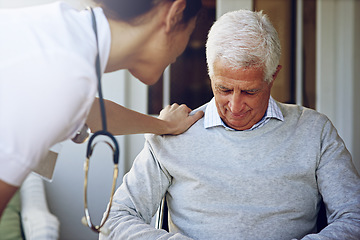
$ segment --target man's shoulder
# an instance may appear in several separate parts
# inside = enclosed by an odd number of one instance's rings
[[[204,125],[204,117],[200,119],[191,126],[188,130],[181,134],[177,135],[163,135],[149,134],[145,134],[145,139],[151,143],[151,144],[162,145],[164,141],[167,142],[172,141],[179,142],[189,138],[193,138],[203,130],[205,130]],[[196,112],[201,111],[205,112],[206,108],[206,107],[208,103],[205,104],[193,110],[190,114],[191,115],[195,114]]]
[[[193,110],[190,114],[191,115],[195,114],[196,112],[201,111],[205,112],[206,108],[207,107],[209,103],[205,103],[205,104]]]
[[[294,104],[291,104],[276,102],[280,109],[285,119],[293,118],[306,120],[306,119],[310,120],[314,120],[316,119],[324,122],[328,121],[328,117],[326,115],[319,112],[313,109],[306,107]]]

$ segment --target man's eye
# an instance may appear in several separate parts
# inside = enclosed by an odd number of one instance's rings
[[[218,90],[221,92],[226,93],[231,92],[231,90],[227,88],[223,87],[218,87]]]
[[[257,92],[258,91],[242,91],[247,95],[255,95]]]
[[[221,89],[222,92],[231,92],[231,90],[229,89]]]

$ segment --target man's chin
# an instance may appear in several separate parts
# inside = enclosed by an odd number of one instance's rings
[[[236,130],[242,131],[243,130],[247,130],[251,128],[251,125],[249,128],[248,124],[241,121],[227,121],[229,122],[225,122],[225,123],[227,126]]]

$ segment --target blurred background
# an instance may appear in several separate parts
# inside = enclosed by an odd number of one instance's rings
[[[197,26],[184,53],[178,58],[177,62],[168,67],[158,83],[149,87],[136,80],[125,70],[103,75],[104,97],[135,110],[156,116],[164,106],[175,102],[184,103],[194,109],[209,101],[212,97],[205,57],[205,44],[208,30],[214,21],[225,12],[240,9],[262,10],[268,15],[279,33],[282,46],[281,70],[272,90],[272,96],[278,101],[303,105],[323,113],[330,118],[352,154],[355,165],[360,171],[360,94],[356,93],[360,90],[360,49],[356,44],[360,42],[360,15],[360,1],[356,0],[203,0],[204,7],[199,17]],[[83,215],[83,166],[86,144],[77,145],[67,140],[62,145],[54,175],[53,181],[46,183],[46,187],[50,209],[59,219],[61,223],[60,239],[66,240],[97,239],[97,236],[79,222]],[[105,147],[96,151],[90,166],[89,195],[89,206],[91,215],[94,215],[95,223],[99,222],[108,202],[112,175],[112,163],[110,153]],[[117,136],[121,146],[120,175],[117,185],[121,184],[122,175],[127,172],[136,156],[143,146],[144,140],[143,135]],[[14,8],[53,2],[53,0],[0,0],[0,8]],[[87,0],[65,0],[80,10],[92,2]]]

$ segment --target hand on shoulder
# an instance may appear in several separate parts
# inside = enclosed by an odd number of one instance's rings
[[[168,129],[167,134],[177,135],[182,133],[186,131],[188,129],[197,121],[201,118],[203,117],[204,113],[203,111],[199,111],[192,115],[188,115],[192,110],[184,104],[179,105],[175,103],[174,104],[166,106],[160,113],[160,114],[158,118],[167,122]]]

